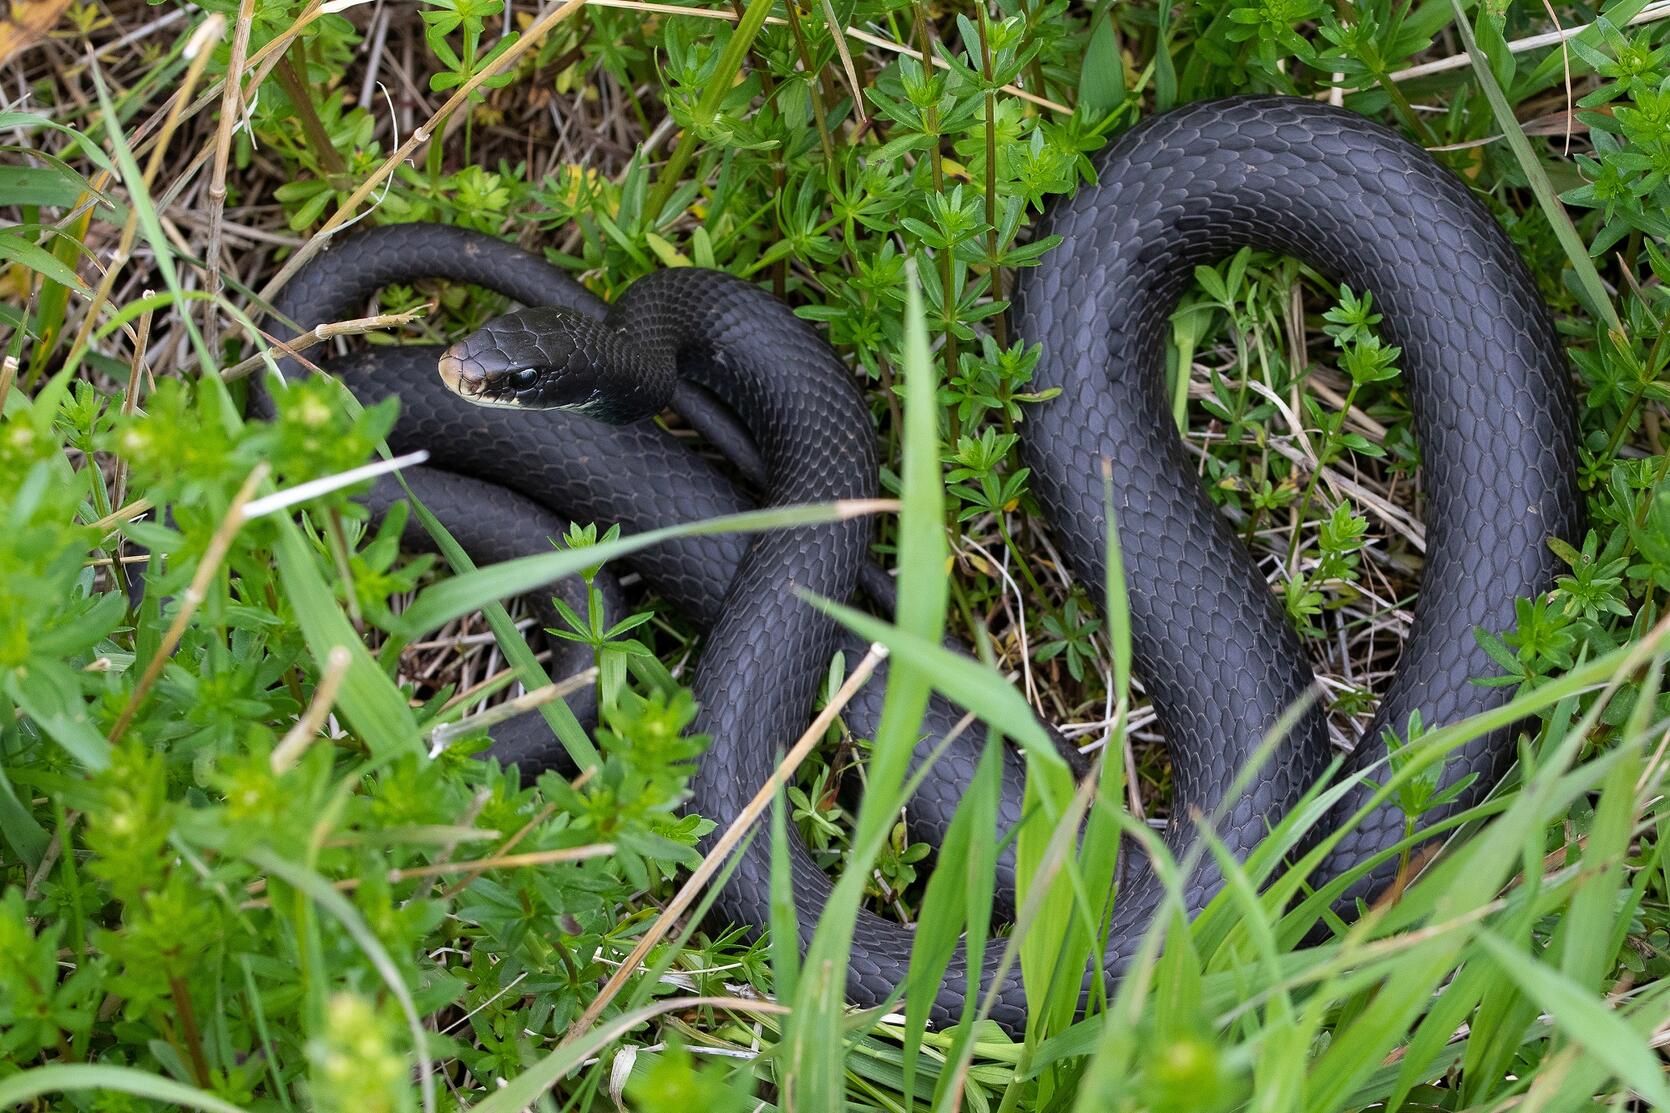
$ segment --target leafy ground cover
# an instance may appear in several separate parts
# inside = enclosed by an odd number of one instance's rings
[[[738,1],[731,7],[436,0],[417,8],[288,0],[178,6],[43,1],[1,23],[0,293],[0,878],[0,1103],[40,1109],[882,1109],[1670,1108],[1670,861],[1666,855],[1663,591],[1670,591],[1670,456],[1663,443],[1670,355],[1670,8],[1662,3],[1471,5],[1458,0],[1253,0],[1189,5]],[[1142,837],[1167,815],[1169,765],[1129,669],[1119,607],[1059,571],[1015,453],[1037,353],[1007,334],[1002,312],[1016,273],[1050,246],[1030,235],[1038,211],[1085,180],[1094,149],[1151,111],[1249,89],[1328,98],[1405,130],[1476,188],[1531,264],[1568,343],[1580,405],[1589,535],[1557,550],[1570,572],[1490,644],[1525,727],[1518,770],[1451,848],[1388,905],[1304,948],[1325,901],[1304,888],[1312,859],[1280,860],[1319,809],[1302,810],[1193,925],[1161,917],[1143,971],[1074,1023],[1072,982],[1047,977],[1054,955],[1087,953],[1115,830]],[[679,795],[704,742],[688,736],[690,628],[650,598],[635,626],[573,630],[596,645],[604,708],[597,769],[574,782],[497,767],[466,721],[505,694],[547,682],[500,598],[624,554],[641,541],[582,529],[529,568],[401,558],[397,522],[369,529],[346,476],[376,458],[394,411],[361,408],[326,379],[296,383],[267,424],[238,416],[269,341],[248,312],[340,227],[417,219],[462,224],[541,248],[605,296],[667,265],[716,266],[767,285],[817,323],[867,385],[899,510],[880,529],[912,605],[874,635],[893,650],[892,715],[873,740],[843,729],[839,695],[874,663],[848,660],[831,678],[828,734],[746,833],[779,840],[793,823],[843,879],[809,956],[701,926],[710,873]],[[1396,660],[1420,568],[1419,445],[1370,301],[1284,260],[1247,251],[1201,272],[1173,321],[1169,360],[1181,434],[1311,647],[1341,741],[1356,737]],[[904,826],[903,756],[929,674],[967,700],[994,733],[1028,741],[1036,708],[1103,761],[1083,785],[1034,748],[1018,924],[985,940],[1027,972],[1033,1024],[1014,1042],[972,1010],[959,1030],[924,1033],[920,1017],[843,1016],[839,977],[853,911],[863,904],[921,921],[925,952],[953,938],[990,897],[986,775],[931,877]],[[423,284],[385,290],[362,344],[457,335],[500,307],[478,291]],[[1418,827],[1430,770],[1482,724],[1445,724],[1394,762],[1387,784]],[[989,664],[956,666],[933,652],[940,623],[982,648]],[[141,605],[122,590],[123,571],[145,577]]]

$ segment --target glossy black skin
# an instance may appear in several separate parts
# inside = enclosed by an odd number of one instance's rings
[[[1558,566],[1546,540],[1580,533],[1575,422],[1567,364],[1535,283],[1507,237],[1464,184],[1403,137],[1347,111],[1296,98],[1258,97],[1195,104],[1153,119],[1120,137],[1096,159],[1098,182],[1052,210],[1042,232],[1065,237],[1039,268],[1021,274],[1012,323],[1017,335],[1046,345],[1034,386],[1063,393],[1029,412],[1022,451],[1063,556],[1082,583],[1100,584],[1105,573],[1102,458],[1113,460],[1113,504],[1127,575],[1138,673],[1169,739],[1178,777],[1172,815],[1205,814],[1229,850],[1243,858],[1332,758],[1320,705],[1303,714],[1246,791],[1228,799],[1225,786],[1314,682],[1313,669],[1264,576],[1195,480],[1195,468],[1171,429],[1161,360],[1167,322],[1195,267],[1249,244],[1299,257],[1329,277],[1372,292],[1384,340],[1398,346],[1423,460],[1427,555],[1413,627],[1376,719],[1345,763],[1348,775],[1383,759],[1382,730],[1403,732],[1417,709],[1428,729],[1503,705],[1512,691],[1471,682],[1500,672],[1478,646],[1473,630],[1505,631],[1514,624],[1514,600],[1550,589]],[[1384,805],[1348,834],[1312,880],[1318,884],[1378,857],[1384,859],[1338,905],[1349,916],[1353,897],[1375,895],[1391,880],[1405,817]],[[1501,778],[1515,757],[1511,731],[1500,729],[1462,748],[1445,765],[1444,783],[1477,778],[1452,804],[1422,816],[1423,826],[1478,802]],[[1140,875],[1122,892],[1103,972],[1118,974],[1160,894],[1152,878]],[[1189,878],[1184,897],[1192,914],[1217,890],[1216,872],[1207,867]],[[1366,785],[1351,792],[1322,827],[1325,831],[1370,800]],[[1174,823],[1165,838],[1179,852],[1197,831],[1193,823]]]
[[[619,524],[626,535],[741,512],[759,504],[720,467],[648,420],[618,427],[560,410],[504,409],[474,405],[449,388],[437,370],[445,349],[437,344],[357,349],[338,359],[312,353],[366,404],[398,394],[402,411],[388,442],[395,452],[429,450],[429,463],[402,473],[478,564],[543,550],[572,521]],[[562,306],[600,322],[608,308],[571,278],[532,253],[480,233],[431,223],[373,227],[346,238],[302,267],[274,305],[280,317],[299,328],[361,316],[370,297],[384,285],[437,277],[489,287],[529,306]],[[753,540],[729,534],[676,539],[636,554],[624,564],[654,592],[702,629],[711,628],[725,610],[726,593]],[[767,469],[760,450],[729,407],[686,378],[673,384],[673,408],[729,460],[750,487],[765,487]],[[493,727],[491,754],[526,769],[572,769],[539,715],[524,715]],[[913,838],[938,845],[964,793],[958,777],[935,774],[912,801],[907,819]],[[980,731],[956,730],[964,712],[936,697],[923,723],[925,756],[938,738],[952,736],[945,761],[955,768],[970,767],[984,738]],[[885,663],[842,714],[855,735],[873,737],[880,714],[887,670]],[[1006,830],[1023,814],[1019,757],[1005,752],[1006,780],[998,820]],[[569,642],[555,641],[549,672],[559,679],[591,664],[589,653]],[[885,611],[892,604],[892,580],[868,560],[857,573],[867,596]],[[1007,913],[1013,886],[1014,853],[1007,851],[999,859],[999,914]],[[852,669],[868,649],[857,637],[841,636],[837,646]],[[401,495],[393,480],[383,480],[369,497],[375,511]],[[578,583],[564,582],[551,589],[577,610],[584,606]],[[583,723],[596,714],[590,692],[568,702]],[[806,329],[782,304],[768,298],[755,307]],[[403,535],[414,548],[428,550],[429,541],[414,517]],[[270,415],[266,397],[253,391],[251,413]],[[603,578],[613,601],[620,597],[606,569]],[[787,748],[803,727],[772,743]],[[287,360],[279,365],[289,375],[306,373]]]
[[[1140,677],[1158,712],[1177,770],[1174,816],[1206,815],[1230,852],[1243,857],[1311,784],[1331,757],[1319,708],[1301,715],[1261,772],[1233,799],[1225,790],[1289,707],[1314,684],[1311,666],[1260,572],[1198,485],[1169,419],[1161,372],[1163,329],[1193,268],[1249,244],[1292,253],[1375,297],[1387,341],[1399,345],[1425,466],[1427,561],[1414,629],[1375,726],[1347,763],[1354,770],[1380,758],[1379,731],[1419,709],[1428,727],[1501,705],[1507,693],[1469,683],[1494,671],[1472,634],[1511,626],[1514,599],[1546,591],[1556,570],[1545,539],[1579,532],[1574,423],[1567,370],[1546,310],[1511,244],[1463,184],[1398,135],[1343,110],[1288,98],[1236,98],[1184,107],[1134,128],[1097,157],[1098,181],[1049,213],[1044,230],[1065,237],[1040,267],[1021,273],[1013,329],[1046,349],[1036,383],[1063,393],[1029,411],[1022,448],[1064,557],[1084,584],[1103,583],[1103,458],[1110,459]],[[866,413],[849,377],[807,326],[756,289],[722,275],[680,269],[639,281],[612,311],[661,366],[670,350],[680,372],[727,398],[765,457],[771,503],[860,497],[873,490],[875,456]],[[694,807],[724,825],[770,774],[773,755],[801,732],[834,635],[793,596],[791,584],[843,598],[860,577],[867,528],[851,523],[764,537],[744,554],[695,552],[714,538],[655,556],[668,580],[724,578],[729,593],[685,593],[714,627],[694,684],[714,743],[696,779]],[[427,393],[414,406],[424,443],[478,441],[442,463],[521,487],[527,495],[583,504],[573,515],[646,529],[664,511],[694,519],[737,507],[705,477],[692,481],[715,497],[699,506],[684,496],[646,515],[655,479],[600,443],[563,447],[582,427],[534,436],[497,410],[465,416]],[[857,1005],[878,1004],[903,982],[913,936],[909,928],[864,913],[854,932],[847,996]],[[1159,897],[1141,862],[1118,896],[1108,950],[1085,984],[1122,975]],[[755,926],[768,922],[769,851],[761,838],[744,853],[716,909],[718,919]],[[1471,744],[1446,766],[1446,780],[1477,773],[1477,781],[1440,815],[1478,801],[1512,761],[1510,735],[1501,730]],[[1382,807],[1340,845],[1314,883],[1391,853],[1404,817]],[[978,971],[956,953],[930,1013],[938,1024],[959,1019],[966,993],[997,978],[995,947]],[[929,779],[927,809],[948,817],[973,771],[976,745],[953,748]],[[810,936],[830,885],[796,841],[790,861],[803,941]],[[1025,995],[1013,969],[998,987],[993,1018],[1013,1033],[1026,1026]],[[1194,913],[1217,891],[1216,872],[1205,866],[1185,880],[1185,904]],[[1177,821],[1165,836],[1175,854],[1189,849],[1197,827]],[[1383,863],[1347,896],[1373,895],[1389,878]],[[1018,769],[1011,759],[1005,773],[1006,812],[1018,801]],[[762,374],[766,357],[798,364],[793,375]],[[453,273],[409,264],[403,276]]]
[[[654,417],[672,404],[678,379],[676,351],[660,364],[645,360],[642,347],[627,332],[576,311],[558,307],[530,307],[506,313],[445,349],[438,362],[438,371],[447,386],[476,404],[505,408],[556,409],[618,426]]]

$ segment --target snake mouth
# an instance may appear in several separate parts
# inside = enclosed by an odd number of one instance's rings
[[[465,397],[474,398],[479,396],[485,384],[485,377],[479,369],[455,354],[451,348],[439,357],[437,367],[440,378],[451,391]]]
[[[454,393],[477,406],[495,409],[525,409],[529,407],[515,393],[504,393],[503,374],[489,374],[479,360],[458,351],[463,345],[456,345],[444,352],[437,361],[437,371],[445,386]]]

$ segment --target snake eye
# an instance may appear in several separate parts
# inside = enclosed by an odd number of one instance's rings
[[[538,378],[538,371],[533,368],[523,368],[512,373],[511,380],[515,387],[523,389],[533,386]]]

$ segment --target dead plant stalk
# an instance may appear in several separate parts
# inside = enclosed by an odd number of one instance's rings
[[[569,1028],[562,1041],[564,1046],[583,1036],[620,992],[652,948],[667,934],[769,805],[780,787],[788,783],[797,769],[824,736],[831,723],[873,673],[887,654],[885,647],[875,643],[842,686],[732,822],[583,1013]]]

